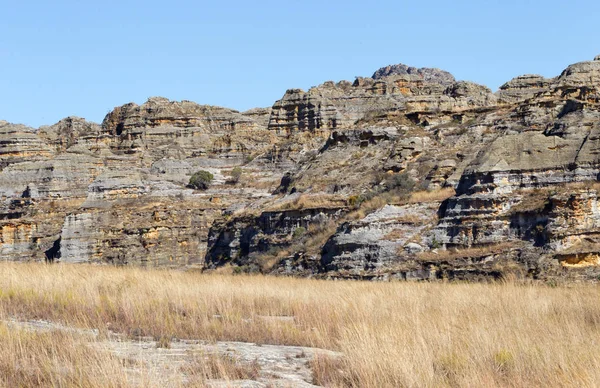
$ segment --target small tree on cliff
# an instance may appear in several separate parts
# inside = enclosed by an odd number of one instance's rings
[[[230,178],[228,179],[228,183],[232,184],[236,184],[239,182],[242,175],[242,169],[239,167],[234,167],[230,174]]]
[[[214,177],[210,172],[204,170],[200,170],[192,175],[192,177],[190,178],[188,186],[194,189],[199,190],[207,190]]]

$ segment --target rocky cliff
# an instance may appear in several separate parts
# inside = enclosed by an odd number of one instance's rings
[[[479,280],[518,277],[537,279],[597,280],[600,276],[600,214],[598,210],[600,160],[600,63],[598,59],[571,65],[555,78],[524,74],[506,83],[495,93],[481,85],[457,80],[444,70],[393,65],[377,70],[370,78],[325,83],[306,91],[291,88],[271,107],[243,111],[154,97],[140,105],[130,103],[113,109],[99,125],[74,116],[38,129],[0,121],[0,258],[6,260],[38,260],[106,263],[238,271],[260,271],[268,273],[341,278],[422,280],[445,279]],[[191,175],[198,170],[210,171],[215,179],[204,192],[187,187]]]

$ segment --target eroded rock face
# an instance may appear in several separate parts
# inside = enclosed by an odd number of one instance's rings
[[[86,208],[84,211],[68,215],[65,219],[61,231],[61,262],[87,262],[169,267],[179,268],[184,267],[202,268],[206,251],[208,227],[216,216],[221,213],[203,204],[188,200],[175,201],[163,198],[141,198],[136,200],[122,201],[107,208]]]
[[[515,103],[526,100],[533,97],[537,94],[547,90],[553,80],[547,79],[539,75],[523,75],[513,79],[501,86],[499,91],[496,93],[500,102],[509,103]]]
[[[376,80],[394,75],[415,75],[420,77],[427,82],[439,83],[445,85],[449,85],[455,82],[455,79],[453,75],[446,71],[434,68],[418,68],[412,67],[402,64],[397,64],[384,67],[376,71],[371,77]]]
[[[440,186],[453,185],[458,193],[437,206],[437,215],[421,229],[412,227],[415,234],[412,248],[395,246],[395,253],[391,253],[392,244],[384,238],[390,226],[366,219],[345,224],[329,239],[322,252],[321,271],[329,276],[374,278],[431,279],[441,278],[458,279],[498,278],[511,273],[517,276],[583,278],[595,278],[599,273],[597,262],[596,190],[594,185],[600,173],[598,155],[598,130],[599,118],[597,67],[598,61],[574,64],[553,80],[535,76],[521,76],[505,84],[497,94],[496,105],[485,101],[487,94],[476,86],[466,83],[455,83],[445,88],[444,95],[470,99],[477,108],[471,116],[457,106],[453,110],[464,115],[448,121],[443,110],[434,115],[424,110],[415,115],[406,104],[406,117],[422,127],[429,135],[412,138],[408,137],[413,130],[409,125],[397,142],[396,149],[386,164],[395,171],[409,172],[416,181]],[[334,137],[336,147],[352,137],[339,129]],[[415,219],[419,214],[415,205],[411,206]],[[456,154],[445,153],[449,144]],[[301,171],[296,180],[306,174]],[[421,139],[428,139],[426,147]]]
[[[187,102],[174,102],[154,97],[141,106],[130,104],[115,109],[106,119],[102,126],[74,117],[67,118],[56,124],[35,130],[24,126],[1,123],[6,139],[0,150],[4,156],[0,179],[0,254],[3,260],[59,260],[67,262],[91,262],[201,268],[204,262],[209,227],[225,208],[267,195],[277,185],[283,173],[269,169],[248,170],[241,178],[250,181],[247,189],[227,182],[232,169],[247,164],[250,157],[262,154],[277,144],[277,138],[251,117],[264,117],[264,112],[245,115],[223,108],[203,106]],[[191,175],[201,169],[210,170],[216,178],[213,187],[205,192],[196,192],[186,187]]]
[[[256,111],[243,114],[230,109],[197,104],[189,101],[178,102],[154,96],[142,105],[132,103],[117,107],[106,116],[102,124],[103,130],[114,135],[110,146],[113,153],[121,155],[135,155],[144,159],[141,163],[150,163],[163,159],[179,159],[200,158],[211,159],[211,164],[227,164],[224,159],[238,158],[237,163],[241,163],[247,158],[263,152],[263,147],[277,143],[277,138],[264,127],[264,112]]]
[[[595,184],[600,172],[598,153],[598,130],[600,114],[597,103],[599,83],[596,76],[598,61],[572,65],[542,91],[520,103],[496,129],[502,133],[482,151],[465,170],[457,187],[457,196],[450,199],[445,205],[437,231],[440,243],[459,248],[525,241],[538,248],[537,255],[557,260],[566,267],[577,267],[579,259],[592,274],[593,252],[597,240],[596,229],[597,210],[594,204],[596,193]]]
[[[386,273],[404,251],[415,253],[423,251],[423,247],[412,239],[421,234],[426,226],[436,215],[438,204],[428,204],[408,205],[400,206],[386,205],[382,208],[358,221],[343,224],[322,249],[321,262],[324,271],[350,277],[361,276],[375,276],[380,273]]]
[[[37,136],[34,129],[23,125],[13,124],[4,121],[0,121],[0,167],[3,168],[11,164],[20,162],[46,159],[52,157],[53,153],[51,147]]]
[[[265,265],[255,258],[269,251],[288,248],[312,227],[317,227],[326,224],[330,221],[339,219],[347,210],[343,208],[306,208],[308,209],[294,210],[267,211],[257,216],[244,216],[225,223],[213,225],[209,234],[208,241],[209,250],[206,256],[206,267],[214,268],[231,263],[242,266],[247,266],[251,265],[257,267]]]
[[[140,105],[132,103],[115,108],[100,126],[73,116],[39,130],[0,121],[0,260],[52,260],[213,269],[227,265],[277,274],[344,278],[425,280],[444,279],[486,280],[512,276],[535,278],[597,279],[600,274],[600,215],[598,208],[600,161],[600,60],[572,64],[555,79],[525,74],[506,83],[494,94],[484,86],[454,79],[449,73],[436,69],[417,69],[402,65],[384,67],[369,78],[326,83],[308,90],[291,89],[271,107],[244,112],[155,97]],[[186,187],[191,174],[205,169],[215,176],[209,190],[201,192]]]
[[[103,146],[106,146],[110,140],[110,133],[99,125],[95,123],[89,122],[82,118],[76,117],[68,117],[51,126],[44,126],[39,129],[37,133],[44,141],[54,147],[57,153],[63,152],[67,149],[77,144],[92,149],[98,149]]]
[[[299,89],[289,89],[283,98],[274,104],[269,123],[269,129],[282,133],[293,133],[297,131],[316,131],[346,129],[363,126],[390,117],[400,115],[408,117],[413,121],[424,122],[422,118],[429,116],[444,120],[448,114],[496,105],[497,99],[488,88],[469,82],[443,82],[436,76],[424,76],[417,72],[399,75],[390,70],[390,75],[376,78],[357,78],[353,84],[343,81],[337,83],[327,82],[306,92]],[[444,80],[450,81],[449,74]]]
[[[117,135],[121,135],[124,131],[136,128],[170,126],[182,128],[207,126],[213,129],[220,129],[251,128],[256,126],[253,120],[236,111],[230,109],[205,105],[199,105],[190,101],[171,101],[162,97],[153,97],[141,105],[130,103],[116,108],[105,117],[102,127]]]

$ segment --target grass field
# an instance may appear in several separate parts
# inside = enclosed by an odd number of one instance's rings
[[[600,288],[592,285],[553,287],[509,283],[483,284],[332,282],[314,280],[255,276],[231,276],[81,265],[8,264],[0,264],[0,319],[43,319],[73,327],[98,329],[100,333],[119,332],[133,337],[143,335],[167,342],[173,338],[235,341],[316,347],[341,352],[342,358],[318,357],[312,362],[315,383],[325,386],[382,387],[429,387],[460,386],[513,387],[552,386],[600,386]],[[4,325],[0,326],[0,378],[4,386],[130,386],[121,365],[115,357],[81,345],[79,338],[59,333],[33,333]],[[232,368],[211,368],[226,375]]]

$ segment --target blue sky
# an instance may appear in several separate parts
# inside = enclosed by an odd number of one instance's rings
[[[450,71],[458,78],[485,84],[494,90],[514,76],[527,73],[556,76],[570,63],[591,59],[600,52],[600,32],[597,19],[600,14],[600,2],[588,0],[554,1],[503,0],[473,1],[354,1],[350,0],[260,1],[83,1],[3,1],[0,10],[0,119],[36,126],[54,123],[66,116],[75,115],[99,122],[114,107],[129,102],[143,103],[149,96],[163,96],[177,100],[183,99],[242,110],[260,106],[269,106],[289,88],[308,88],[328,80],[353,80],[355,76],[370,76],[377,68],[390,64],[401,63],[421,67],[437,67]]]

